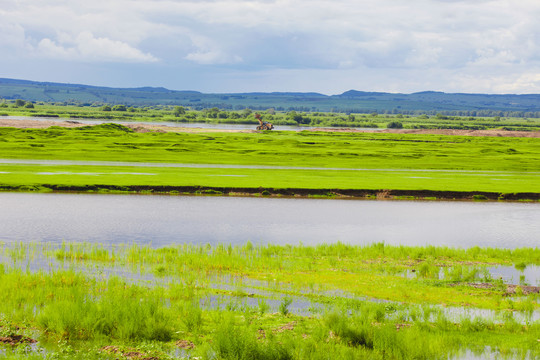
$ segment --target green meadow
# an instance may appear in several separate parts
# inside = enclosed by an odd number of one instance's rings
[[[247,188],[358,189],[436,190],[443,191],[481,191],[503,193],[537,193],[540,188],[540,140],[536,138],[486,137],[365,133],[340,133],[275,131],[263,133],[241,133],[209,132],[205,133],[167,132],[137,133],[121,125],[107,124],[70,129],[55,127],[44,129],[0,128],[0,154],[2,159],[10,159],[12,163],[0,163],[0,184],[8,188],[23,187],[31,188],[46,184],[73,186],[193,186]],[[76,163],[38,164],[17,163],[13,160],[47,160],[80,161]],[[117,164],[103,163],[104,161],[121,162]],[[100,162],[92,165],[88,161]]]
[[[2,357],[12,359],[309,359],[456,359],[465,356],[535,359],[540,355],[538,312],[540,298],[525,285],[511,287],[490,275],[487,266],[506,265],[522,270],[531,265],[540,265],[539,249],[506,250],[485,248],[457,249],[450,248],[389,246],[381,243],[365,246],[332,245],[304,246],[205,245],[197,246],[186,244],[163,248],[128,245],[106,246],[91,244],[15,244],[2,245],[3,264],[0,269],[0,341],[13,343],[2,348]]]

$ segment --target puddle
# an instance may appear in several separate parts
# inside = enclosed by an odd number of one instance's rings
[[[455,322],[459,322],[466,318],[471,320],[480,319],[491,319],[496,323],[503,323],[508,319],[514,318],[512,319],[520,324],[526,324],[532,322],[540,321],[540,311],[527,312],[521,311],[515,311],[511,312],[506,310],[500,311],[474,308],[452,307],[447,307],[437,306],[450,321]]]
[[[494,280],[495,279],[502,279],[506,284],[525,285],[536,286],[540,286],[540,266],[534,265],[529,265],[522,269],[516,269],[516,267],[510,266],[503,266],[489,267],[487,268]]]
[[[433,279],[453,281],[474,282],[490,282],[490,280],[503,280],[504,283],[510,285],[517,285],[540,286],[540,266],[536,265],[529,265],[523,268],[519,268],[514,266],[475,266],[453,267],[440,267],[437,274],[434,268],[423,271],[421,269],[409,269],[399,274],[408,279]]]
[[[96,176],[103,175],[99,173],[85,172],[78,173],[68,172],[38,172],[37,175],[89,175]]]
[[[283,298],[277,299],[269,298],[241,297],[222,295],[208,295],[200,300],[200,305],[205,308],[212,309],[246,310],[250,309],[256,311],[260,308],[260,304],[263,303],[267,306],[266,312],[271,313],[280,312],[280,306],[282,306]],[[287,308],[289,313],[301,316],[308,316],[312,315],[320,309],[324,308],[324,305],[316,302],[311,301],[301,297],[288,297],[291,301]]]
[[[37,175],[83,175],[87,176],[89,175],[93,176],[114,175],[156,175],[158,174],[150,173],[146,173],[124,172],[103,173],[85,172],[38,172]]]
[[[249,169],[272,170],[300,170],[323,171],[363,171],[418,173],[457,173],[470,176],[507,176],[516,172],[506,171],[506,172],[486,170],[464,170],[442,169],[400,169],[378,168],[345,168],[323,167],[282,166],[274,165],[254,165],[232,164],[211,164],[189,163],[161,163],[106,161],[65,160],[24,159],[4,159],[0,158],[0,164],[39,165],[89,166],[133,167],[181,168],[189,168],[236,169]],[[529,175],[539,175],[540,172],[528,172]]]
[[[249,175],[242,175],[228,174],[230,175],[224,174],[226,175],[208,175],[206,176],[213,177],[246,177]]]
[[[469,349],[464,350],[455,355],[449,357],[448,360],[487,360],[485,359],[493,360],[514,359],[531,360],[534,358],[529,354],[516,354],[518,353],[501,354],[499,351],[491,349],[490,347],[486,347],[485,349],[476,351]]]

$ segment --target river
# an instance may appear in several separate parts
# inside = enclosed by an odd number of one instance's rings
[[[418,201],[386,201],[311,199],[287,199],[199,196],[35,193],[0,193],[0,242],[87,242],[108,244],[133,243],[162,246],[187,242],[195,244],[216,243],[244,244],[249,241],[256,244],[301,244],[309,245],[340,242],[352,244],[365,244],[380,242],[395,245],[430,245],[468,248],[473,246],[506,248],[537,247],[540,241],[540,203]]]
[[[258,124],[237,124],[215,123],[190,123],[178,122],[156,121],[152,122],[148,121],[144,122],[138,121],[104,119],[103,119],[71,119],[73,121],[76,121],[83,124],[96,125],[106,123],[132,124],[151,125],[159,125],[174,127],[176,127],[210,129],[221,130],[255,130],[257,125]],[[64,122],[70,119],[66,118],[57,118],[18,116],[3,116],[2,118],[10,120],[26,120],[47,121]],[[307,126],[275,125],[275,130],[299,131],[311,129],[313,127]],[[374,132],[384,130],[383,128],[355,128],[355,129]],[[329,129],[344,129],[341,127],[323,127]]]

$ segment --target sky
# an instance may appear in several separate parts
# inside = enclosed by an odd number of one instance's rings
[[[0,77],[115,87],[136,87],[149,86],[217,93],[291,91],[339,94],[347,90],[376,91],[409,93],[428,90],[450,92],[483,93],[540,93],[540,0],[200,0],[0,0]]]

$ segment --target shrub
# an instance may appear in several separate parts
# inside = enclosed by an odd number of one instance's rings
[[[392,121],[387,124],[387,128],[401,129],[403,128],[403,124],[401,122],[397,121]]]
[[[125,105],[116,105],[112,107],[112,110],[115,111],[127,111],[127,109]]]

